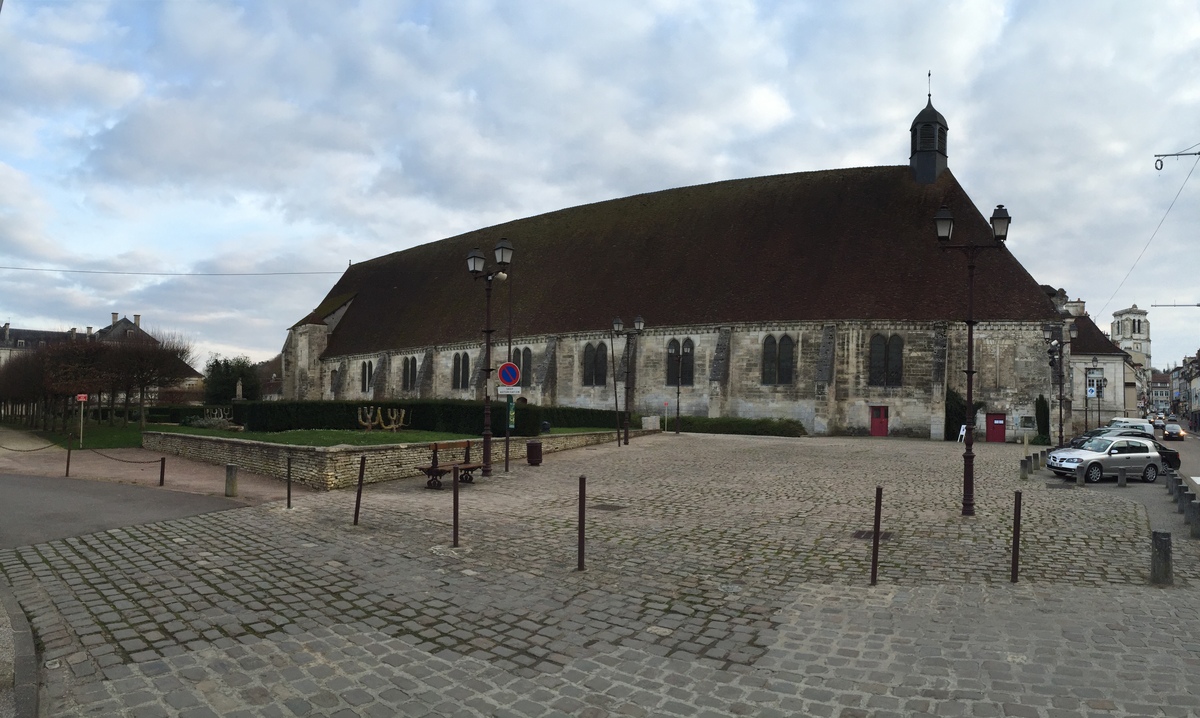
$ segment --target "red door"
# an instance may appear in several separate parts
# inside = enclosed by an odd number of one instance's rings
[[[1006,439],[1005,430],[1006,415],[999,413],[988,413],[986,416],[986,441],[1003,443]]]
[[[873,436],[888,436],[888,406],[870,406],[871,415],[870,434]]]

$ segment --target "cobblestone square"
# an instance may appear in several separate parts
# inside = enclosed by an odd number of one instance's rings
[[[1174,587],[1149,587],[1150,527],[1145,506],[1118,491],[1068,487],[1047,471],[1019,480],[1020,446],[976,443],[976,517],[961,517],[962,444],[897,439],[740,437],[664,434],[546,456],[540,468],[520,464],[504,475],[502,441],[496,474],[461,488],[460,547],[452,547],[452,491],[428,491],[419,478],[367,487],[356,527],[353,491],[305,495],[290,511],[279,502],[122,529],[0,552],[0,566],[44,647],[44,715],[340,715],[571,715],[1082,716],[1195,715],[1200,709],[1200,690],[1190,676],[1200,662],[1196,589],[1200,541],[1175,535]],[[876,486],[884,487],[878,586],[870,587],[871,542],[853,534],[871,530]],[[578,476],[587,475],[587,571],[576,572]],[[1014,491],[1020,491],[1023,505],[1020,582],[1009,583]],[[1133,488],[1167,503],[1161,485]]]

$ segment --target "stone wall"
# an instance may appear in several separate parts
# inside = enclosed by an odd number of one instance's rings
[[[228,438],[212,437],[170,432],[144,432],[143,448],[192,460],[218,465],[233,464],[244,470],[286,480],[289,456],[292,464],[292,481],[321,490],[330,490],[356,485],[361,457],[366,457],[364,483],[371,483],[424,475],[417,467],[430,464],[431,451],[429,443],[364,446],[307,447]],[[543,454],[616,441],[615,433],[593,432],[591,433],[546,435],[537,438],[542,444]],[[510,444],[510,461],[523,460],[526,456],[528,438],[518,436]],[[503,436],[493,440],[492,450],[493,468],[503,466]],[[482,440],[472,440],[472,460],[479,461],[482,456]],[[658,432],[630,429],[630,438]],[[439,455],[442,462],[461,458],[457,451],[453,457]]]

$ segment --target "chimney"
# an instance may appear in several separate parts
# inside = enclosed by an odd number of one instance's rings
[[[76,329],[77,328],[73,327],[68,331],[70,341],[74,341],[76,338]]]
[[[134,321],[135,327],[139,327],[140,329],[140,314],[134,314]]]
[[[118,313],[116,312],[112,312],[111,314],[112,322],[112,326],[115,326],[118,321]]]
[[[4,337],[4,341],[7,342],[9,338],[10,323],[6,322],[3,326]],[[1200,356],[1200,351],[1198,351],[1198,356]]]
[[[87,336],[91,338],[93,331],[93,327],[89,326],[86,329]]]
[[[1065,303],[1065,308],[1069,313],[1072,316],[1078,317],[1086,314],[1084,307],[1085,307],[1085,300],[1077,299]]]

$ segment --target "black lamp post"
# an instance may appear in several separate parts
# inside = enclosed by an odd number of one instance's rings
[[[644,320],[640,315],[635,318],[634,329],[624,332],[625,342],[623,353],[623,362],[625,366],[625,410],[623,418],[624,438],[624,444],[629,445],[629,426],[631,418],[630,404],[633,391],[633,385],[636,380],[636,371],[631,368],[636,358],[636,353],[631,354],[630,348],[634,337],[639,336],[644,327]],[[613,319],[613,332],[614,336],[623,332],[624,326],[621,318],[617,317]],[[615,369],[614,371],[614,390],[616,380]]]
[[[481,472],[483,476],[491,476],[492,471],[491,452],[491,377],[493,369],[491,365],[491,335],[493,331],[490,319],[490,300],[493,280],[504,281],[507,277],[506,270],[511,261],[513,253],[512,243],[503,238],[495,246],[494,251],[496,267],[489,270],[486,266],[486,256],[476,247],[467,256],[468,268],[475,279],[482,277],[485,281],[485,309],[484,346],[485,350],[483,367],[484,375],[484,423],[482,437],[483,464]]]
[[[1049,364],[1054,369],[1058,387],[1058,447],[1064,446],[1063,426],[1064,422],[1064,386],[1065,382],[1063,360],[1063,353],[1065,344],[1062,340],[1062,329],[1060,325],[1048,324],[1043,327],[1044,337],[1050,344],[1048,352],[1050,359]],[[1069,325],[1069,332],[1072,339],[1076,337],[1078,331],[1073,321]]]
[[[958,249],[965,253],[968,263],[968,291],[966,324],[967,328],[967,339],[966,396],[968,423],[964,439],[962,516],[974,516],[974,461],[973,444],[975,425],[975,410],[973,394],[974,354],[974,327],[976,323],[973,314],[974,281],[977,255],[980,250],[1001,248],[1006,238],[1011,219],[1003,205],[998,205],[991,218],[992,231],[996,244],[978,245],[969,237],[965,244],[950,244],[954,225],[953,216],[948,207],[943,205],[934,217],[938,240],[943,250]]]

